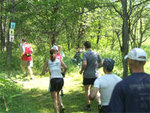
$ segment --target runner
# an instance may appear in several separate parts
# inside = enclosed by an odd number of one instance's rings
[[[56,59],[57,51],[53,49],[51,49],[50,52],[50,60],[47,61],[44,67],[43,72],[43,74],[45,74],[44,71],[45,72],[47,67],[49,67],[50,77],[50,88],[51,96],[53,100],[54,110],[55,108],[55,113],[59,113],[59,109],[61,113],[64,113],[65,108],[64,108],[60,94],[59,94],[64,84],[64,80],[62,75],[61,73],[65,74],[65,73],[67,69],[67,67],[63,61],[61,60]],[[61,65],[64,69],[63,73],[61,70],[61,69]],[[58,101],[60,105],[60,110],[58,107]]]
[[[65,57],[65,53],[64,55],[63,51],[61,51],[61,46],[60,45],[58,46],[54,45],[52,48],[57,51],[56,59],[63,60],[63,57]],[[65,95],[64,94],[63,87],[61,90],[61,96]],[[65,75],[66,74],[62,73],[63,77],[65,77]],[[63,68],[61,68],[62,70],[63,72]]]
[[[89,111],[91,111],[90,101],[89,97],[90,93],[90,88],[94,83],[94,82],[100,73],[98,70],[98,67],[99,69],[102,65],[102,59],[101,59],[99,54],[96,52],[91,50],[91,43],[88,41],[87,40],[84,44],[86,52],[84,53],[83,54],[83,58],[81,71],[78,73],[82,74],[83,72],[83,84],[85,88],[85,96],[87,103],[87,104],[84,108],[84,110]],[[98,104],[100,104],[100,98],[97,98]]]
[[[33,67],[33,60],[32,56],[33,50],[31,46],[31,45],[26,42],[26,39],[22,39],[21,42],[22,40],[21,47],[21,53],[22,51],[21,57],[22,55],[21,61],[21,65],[24,75],[27,76],[27,73],[25,69],[25,66],[27,66],[27,68],[30,74],[30,78],[33,79],[33,72],[31,67]]]
[[[143,49],[139,48],[133,48],[125,57],[128,61],[129,67],[131,74],[131,75],[124,79],[116,85],[112,94],[111,99],[109,106],[110,109],[112,113],[150,113],[150,74],[145,73],[144,68],[144,66],[147,60],[147,55],[145,51]]]
[[[72,59],[72,62],[76,64],[80,67],[82,63],[82,59],[81,56],[82,52],[82,48],[80,46],[77,50],[77,51],[74,56],[74,59]]]
[[[100,91],[101,97],[101,107],[99,109],[99,113],[108,113],[108,107],[112,92],[115,86],[118,82],[122,80],[120,77],[112,73],[112,69],[113,71],[115,61],[111,59],[105,58],[103,64],[103,70],[105,74],[102,76],[96,79],[94,83],[94,87],[89,98],[92,100],[96,97],[97,92]]]

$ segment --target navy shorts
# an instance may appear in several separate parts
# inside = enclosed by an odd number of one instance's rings
[[[83,78],[83,85],[93,85],[95,80],[98,78]]]
[[[60,91],[62,88],[64,84],[64,82],[63,78],[54,78],[50,80],[50,92],[56,91]]]

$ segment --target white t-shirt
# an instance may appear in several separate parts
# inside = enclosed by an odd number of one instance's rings
[[[107,106],[109,104],[112,92],[115,86],[118,82],[122,80],[120,77],[112,73],[113,74],[106,74],[96,79],[94,83],[94,87],[99,88],[101,96],[101,102],[103,106]]]
[[[61,64],[60,60],[56,59],[54,59],[56,60],[52,62],[50,59],[48,62],[48,66],[50,70],[51,74],[51,79],[54,78],[63,78],[62,74],[61,73]]]

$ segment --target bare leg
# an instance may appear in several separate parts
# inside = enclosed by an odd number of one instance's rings
[[[32,74],[33,76],[33,72],[31,66],[29,66],[27,67],[30,74],[30,77],[33,78]]]
[[[53,100],[53,104],[55,112],[55,113],[59,113],[58,106],[57,96],[57,92],[53,91],[55,92],[51,92],[51,95]]]
[[[101,103],[100,96],[100,92],[98,91],[96,96],[96,100],[97,100],[99,106]]]
[[[24,75],[28,75],[26,73],[25,66],[23,66],[22,64],[20,65],[22,69]]]
[[[60,95],[59,94],[59,90],[57,93],[57,98],[60,105],[61,106],[63,106],[62,100]]]
[[[90,93],[90,85],[86,85],[84,86],[85,88],[85,97],[88,105],[90,105],[90,101],[89,97]]]

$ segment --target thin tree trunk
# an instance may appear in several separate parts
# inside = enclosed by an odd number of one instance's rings
[[[1,43],[1,53],[3,53],[3,14],[2,16],[3,9],[1,4],[1,8],[0,12],[1,10],[0,23],[0,31]]]
[[[129,33],[128,29],[129,30],[128,24],[128,20],[127,7],[127,0],[122,0],[122,4],[123,14],[123,24],[122,28],[123,26],[122,36],[123,46],[122,51],[123,49],[122,54],[123,58],[122,56],[123,66],[123,70],[124,68],[123,73],[123,78],[127,77],[128,73],[128,67],[127,60],[124,60],[124,57],[127,53],[128,55],[129,43],[129,36],[128,31]]]
[[[7,51],[7,55],[6,62],[9,68],[10,64],[12,55],[12,42],[9,41],[9,31],[8,33],[8,38]],[[12,12],[14,13],[15,12],[15,8],[13,6],[12,8]],[[12,0],[13,5],[15,6],[15,0]],[[10,21],[10,23],[13,22],[14,19],[12,18]],[[10,25],[9,26],[10,28]]]
[[[97,38],[97,46],[99,44],[100,36],[101,25],[99,21],[99,28]]]

